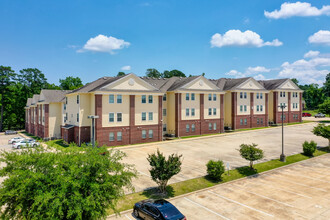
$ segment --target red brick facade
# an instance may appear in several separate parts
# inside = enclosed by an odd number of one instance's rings
[[[287,111],[283,111],[284,118],[283,122],[285,123],[296,122],[302,122],[302,93],[299,93],[299,111],[292,111],[291,106],[291,97],[292,93],[290,92],[288,92],[288,101],[287,106],[288,104]],[[275,124],[279,124],[282,123],[281,117],[282,115],[282,111],[278,109],[278,92],[273,92],[273,96],[274,104],[273,108],[274,110],[274,122]]]

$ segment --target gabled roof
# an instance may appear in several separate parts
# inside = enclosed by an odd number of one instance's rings
[[[269,80],[259,80],[258,82],[262,85],[268,90],[272,90],[276,89],[280,86],[286,81],[289,79],[287,78],[283,79],[279,79]]]
[[[236,79],[230,78],[222,78],[215,80],[209,80],[222,90],[233,90],[238,89],[241,85],[250,80],[256,81],[254,82],[261,84],[253,78],[251,77],[245,77],[243,78],[234,78]],[[262,89],[264,89],[266,90],[262,84],[261,85]]]
[[[26,107],[29,107],[30,106],[32,102],[32,98],[28,98],[27,100]]]
[[[66,94],[72,91],[73,90],[50,90],[42,89],[39,98],[39,102],[46,102],[50,103],[63,102]],[[45,100],[40,100],[43,98]]]
[[[39,97],[41,95],[38,95],[34,94],[32,98],[31,106],[32,105],[34,105],[38,103]]]
[[[174,83],[176,81],[180,78],[179,77],[163,78],[144,77],[140,77],[140,78],[148,83],[158,89],[162,92],[166,92]]]

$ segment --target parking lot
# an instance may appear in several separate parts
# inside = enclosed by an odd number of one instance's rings
[[[174,153],[182,154],[183,158],[182,171],[171,179],[170,183],[178,182],[206,175],[206,163],[212,159],[216,160],[219,159],[223,160],[226,165],[228,164],[231,169],[237,167],[249,165],[247,161],[241,158],[237,150],[242,143],[248,144],[255,143],[265,152],[265,158],[259,162],[265,161],[278,158],[281,153],[281,127],[271,128],[226,134],[174,141],[162,142],[143,145],[139,145],[121,148],[120,149],[128,155],[123,162],[134,164],[140,176],[132,182],[137,192],[147,188],[156,186],[149,174],[149,165],[146,159],[148,155],[157,151],[157,148],[166,155]],[[310,141],[313,140],[320,146],[324,147],[328,145],[328,141],[323,138],[315,136],[311,131],[318,123],[309,123],[289,126],[285,127],[285,154],[290,155],[302,152],[302,143],[306,140]]]
[[[330,219],[330,155],[328,154],[322,156],[264,173],[258,176],[243,179],[223,184],[198,192],[175,198],[170,200],[189,220],[195,220],[206,219],[210,220],[217,219],[319,219]],[[135,219],[131,212],[127,212],[118,217],[110,217],[107,219]]]

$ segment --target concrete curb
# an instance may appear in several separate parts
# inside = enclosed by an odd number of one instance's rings
[[[320,157],[324,157],[328,155],[329,154],[325,154],[316,157],[300,161],[286,165],[276,168],[266,171],[265,171],[261,173],[248,176],[234,180],[223,183],[218,184],[214,186],[209,187],[191,192],[186,194],[184,194],[174,197],[167,199],[169,201],[180,198],[184,197],[201,192],[207,191],[223,185],[230,184],[253,177],[261,176],[262,175],[273,172],[278,170],[302,163],[307,161],[314,160],[318,159]],[[127,210],[120,212],[120,216],[123,215],[134,212],[133,211],[133,209],[128,209],[130,210]],[[116,216],[116,214],[112,214],[112,215],[107,216],[107,219]]]

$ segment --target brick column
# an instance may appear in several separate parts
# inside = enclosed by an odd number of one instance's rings
[[[42,121],[43,117],[43,113],[42,115],[43,110],[43,106],[41,105],[39,106],[40,110],[40,120],[39,129],[38,133],[39,131],[39,136],[42,138],[44,138],[44,132],[43,119]]]
[[[300,92],[299,95],[299,116],[298,117],[300,118],[298,118],[301,123],[302,121],[302,92]]]
[[[47,138],[49,137],[49,104],[45,104],[45,112],[44,119],[45,117],[44,128],[44,137]]]
[[[203,134],[203,130],[204,118],[204,94],[200,94],[200,135]]]
[[[129,113],[129,144],[133,144],[133,129],[135,125],[135,95],[130,95],[129,98],[130,102]]]
[[[250,128],[254,127],[253,126],[254,109],[254,93],[252,93],[254,92],[250,93]]]
[[[163,131],[162,127],[163,121],[162,114],[163,116],[162,111],[162,101],[163,103],[162,98],[164,96],[158,96],[159,107],[158,108],[158,141],[162,141],[163,139]]]
[[[36,127],[35,125],[36,129],[35,128],[36,132],[35,130],[35,136],[38,136],[39,138],[39,112],[38,108],[39,108],[37,104],[35,109],[36,113]]]
[[[237,92],[232,92],[232,115],[231,113],[232,119],[232,129],[235,130],[236,128],[236,124],[237,108]]]
[[[273,107],[274,123],[277,124],[278,122],[278,113],[277,115],[278,111],[278,92],[273,92]]]
[[[220,133],[223,133],[224,131],[224,94],[220,94]]]
[[[290,122],[291,110],[291,92],[288,92],[288,113],[287,118],[288,124]]]
[[[95,119],[95,141],[97,141],[99,145],[103,145],[104,139],[103,141],[102,124],[102,95],[95,95],[95,115],[99,116],[99,118]]]
[[[180,133],[179,128],[180,130],[181,113],[181,101],[182,103],[181,97],[181,93],[176,93],[175,96],[175,129],[176,129],[175,133],[176,137],[180,137]]]
[[[268,105],[269,107],[268,98],[268,93],[265,93],[265,125],[268,126],[269,117],[269,113],[268,110],[269,112]]]

